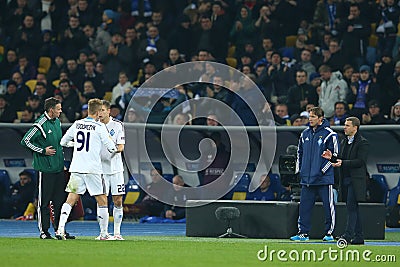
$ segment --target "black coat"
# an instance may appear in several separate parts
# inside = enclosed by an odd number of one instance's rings
[[[335,168],[335,176],[339,177],[341,184],[343,180],[343,170],[346,168],[350,170],[350,175],[351,179],[355,192],[357,201],[366,201],[366,172],[367,174],[366,164],[368,155],[369,143],[366,139],[357,132],[354,139],[353,144],[350,149],[348,159],[344,158],[343,151],[347,141],[347,138],[345,138],[341,141],[339,154],[337,158],[342,159],[342,164],[340,168]]]

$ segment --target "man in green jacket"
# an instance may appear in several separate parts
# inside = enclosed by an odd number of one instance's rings
[[[38,225],[41,239],[53,239],[49,232],[50,224],[50,212],[49,203],[52,202],[54,210],[54,223],[53,227],[57,230],[62,205],[66,199],[66,191],[65,193],[66,181],[64,175],[64,157],[62,147],[60,143],[62,136],[61,124],[59,117],[62,111],[61,102],[53,96],[45,100],[44,107],[45,111],[35,122],[25,135],[21,141],[22,145],[33,151],[33,168],[38,171],[39,175],[38,184]],[[74,236],[67,236],[72,238]]]

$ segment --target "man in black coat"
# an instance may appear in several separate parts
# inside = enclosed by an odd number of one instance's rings
[[[328,150],[324,152],[322,156],[327,159],[329,159],[334,167],[338,167],[338,171],[334,173],[339,176],[343,191],[348,194],[346,203],[348,218],[345,233],[338,237],[344,239],[350,243],[356,245],[360,245],[364,244],[364,240],[363,235],[360,215],[358,206],[358,202],[366,200],[366,172],[367,174],[366,163],[368,154],[369,142],[358,132],[360,124],[360,120],[355,117],[350,117],[345,120],[344,131],[346,137],[341,141],[339,155],[332,155],[332,152]]]
[[[292,115],[297,113],[298,114],[305,110],[306,105],[310,103],[317,106],[318,102],[318,96],[316,91],[312,85],[306,83],[307,79],[307,74],[305,70],[300,69],[296,71],[296,84],[289,88],[288,96],[287,101],[287,105],[289,110],[289,114]]]

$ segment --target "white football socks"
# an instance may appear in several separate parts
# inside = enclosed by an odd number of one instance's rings
[[[109,216],[108,207],[106,206],[99,206],[98,209],[98,218],[100,229],[100,233],[101,235],[105,235],[108,234],[108,228]]]
[[[120,235],[120,229],[123,217],[123,209],[122,205],[121,207],[114,206],[113,210],[114,226],[114,235]]]
[[[61,212],[58,229],[57,230],[62,233],[66,232],[65,231],[65,225],[67,221],[69,216],[72,209],[72,207],[67,203],[65,203],[62,205]]]

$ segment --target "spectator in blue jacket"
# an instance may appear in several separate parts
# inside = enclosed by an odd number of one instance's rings
[[[260,182],[259,186],[255,191],[251,192],[248,193],[246,199],[249,200],[257,200],[266,201],[277,200],[278,194],[278,188],[276,188],[272,185],[271,184],[271,180],[269,174],[262,174],[260,177]]]
[[[309,233],[311,226],[311,215],[317,194],[321,198],[325,212],[325,235],[322,241],[335,241],[332,235],[335,225],[335,213],[333,189],[334,179],[334,172],[332,164],[326,159],[322,157],[323,152],[328,148],[336,156],[339,150],[337,134],[330,128],[329,123],[324,117],[324,111],[319,107],[313,107],[309,113],[309,127],[304,130],[300,136],[297,154],[297,162],[296,171],[299,171],[301,180],[300,183],[302,187],[299,210],[298,227],[298,234],[289,239],[293,241],[309,241]]]

